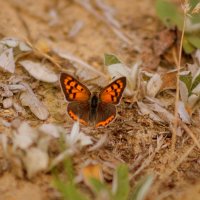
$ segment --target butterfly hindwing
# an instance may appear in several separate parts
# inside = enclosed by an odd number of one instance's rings
[[[106,126],[115,119],[116,113],[116,109],[115,105],[106,103],[100,102],[97,109],[96,123],[96,127],[104,127]]]
[[[73,77],[70,75],[65,73],[61,73],[60,76],[60,81],[61,87],[67,101],[71,102],[74,101],[82,102],[84,101],[88,101],[91,95],[91,94],[87,87],[85,86]]]
[[[114,81],[106,87],[101,91],[99,97],[101,101],[105,103],[118,104],[122,96],[122,94],[126,86],[126,77],[121,77]]]
[[[89,102],[72,102],[68,104],[67,111],[69,115],[73,120],[78,121],[78,119],[80,123],[84,125],[88,125],[89,121],[89,112],[90,106]]]

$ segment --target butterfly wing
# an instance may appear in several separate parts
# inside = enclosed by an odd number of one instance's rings
[[[126,86],[126,77],[121,77],[114,81],[102,90],[99,95],[100,101],[106,103],[117,104],[119,103],[122,96],[122,94]]]
[[[80,123],[84,125],[88,125],[89,119],[89,112],[90,106],[89,102],[71,102],[68,104],[67,111],[69,115],[73,120],[78,121],[78,119]]]
[[[102,127],[106,126],[115,119],[116,113],[116,109],[115,105],[106,103],[100,102],[97,109],[96,126],[97,127]]]
[[[60,76],[60,81],[61,87],[67,101],[69,102],[76,101],[81,102],[88,101],[91,95],[91,94],[87,87],[85,86],[73,77],[70,75],[65,73],[61,73]]]

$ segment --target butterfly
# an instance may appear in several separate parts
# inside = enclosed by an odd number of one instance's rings
[[[126,86],[126,77],[121,77],[117,79],[101,90],[99,94],[95,92],[96,93],[91,93],[89,89],[83,84],[77,80],[72,76],[66,73],[60,73],[60,84],[65,97],[68,103],[67,110],[70,117],[74,120],[79,122],[84,125],[93,125],[96,127],[102,127],[106,126],[115,119],[116,115],[116,105],[119,104],[121,98],[124,90]]]

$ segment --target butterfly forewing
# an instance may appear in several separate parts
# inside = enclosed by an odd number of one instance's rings
[[[82,102],[84,101],[88,101],[91,95],[91,94],[87,87],[85,86],[73,77],[70,75],[65,73],[61,73],[60,76],[60,81],[61,87],[67,101],[71,102],[74,101]]]
[[[101,101],[105,103],[118,104],[122,96],[122,94],[126,86],[126,77],[122,77],[114,81],[106,87],[101,91],[99,97]]]

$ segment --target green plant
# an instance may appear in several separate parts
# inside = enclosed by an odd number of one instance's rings
[[[112,188],[110,185],[99,180],[94,178],[90,178],[90,188],[92,192],[95,197],[95,199],[103,199],[105,198],[109,200],[143,200],[147,193],[153,181],[153,176],[148,176],[143,179],[135,186],[131,192],[130,187],[128,175],[128,168],[126,164],[120,164],[116,169],[112,185]],[[63,181],[59,176],[55,168],[54,171],[54,184],[55,186],[61,194],[64,200],[90,200],[92,199],[88,197],[88,195],[82,192],[78,185],[74,183],[74,171],[71,160],[72,159],[68,158],[64,161],[64,166],[66,177]]]
[[[185,52],[189,54],[193,52],[195,49],[199,49],[200,47],[200,36],[199,38],[200,32],[200,12],[196,9],[197,5],[199,2],[199,0],[188,0],[188,4],[186,2],[182,5],[176,5],[170,1],[168,0],[157,0],[156,3],[156,12],[161,21],[167,26],[167,27],[172,28],[176,26],[178,30],[183,31],[185,32],[183,42],[183,48]],[[185,22],[185,29],[183,30],[183,26],[184,17],[186,17]],[[181,6],[184,8],[182,9],[181,10]]]

